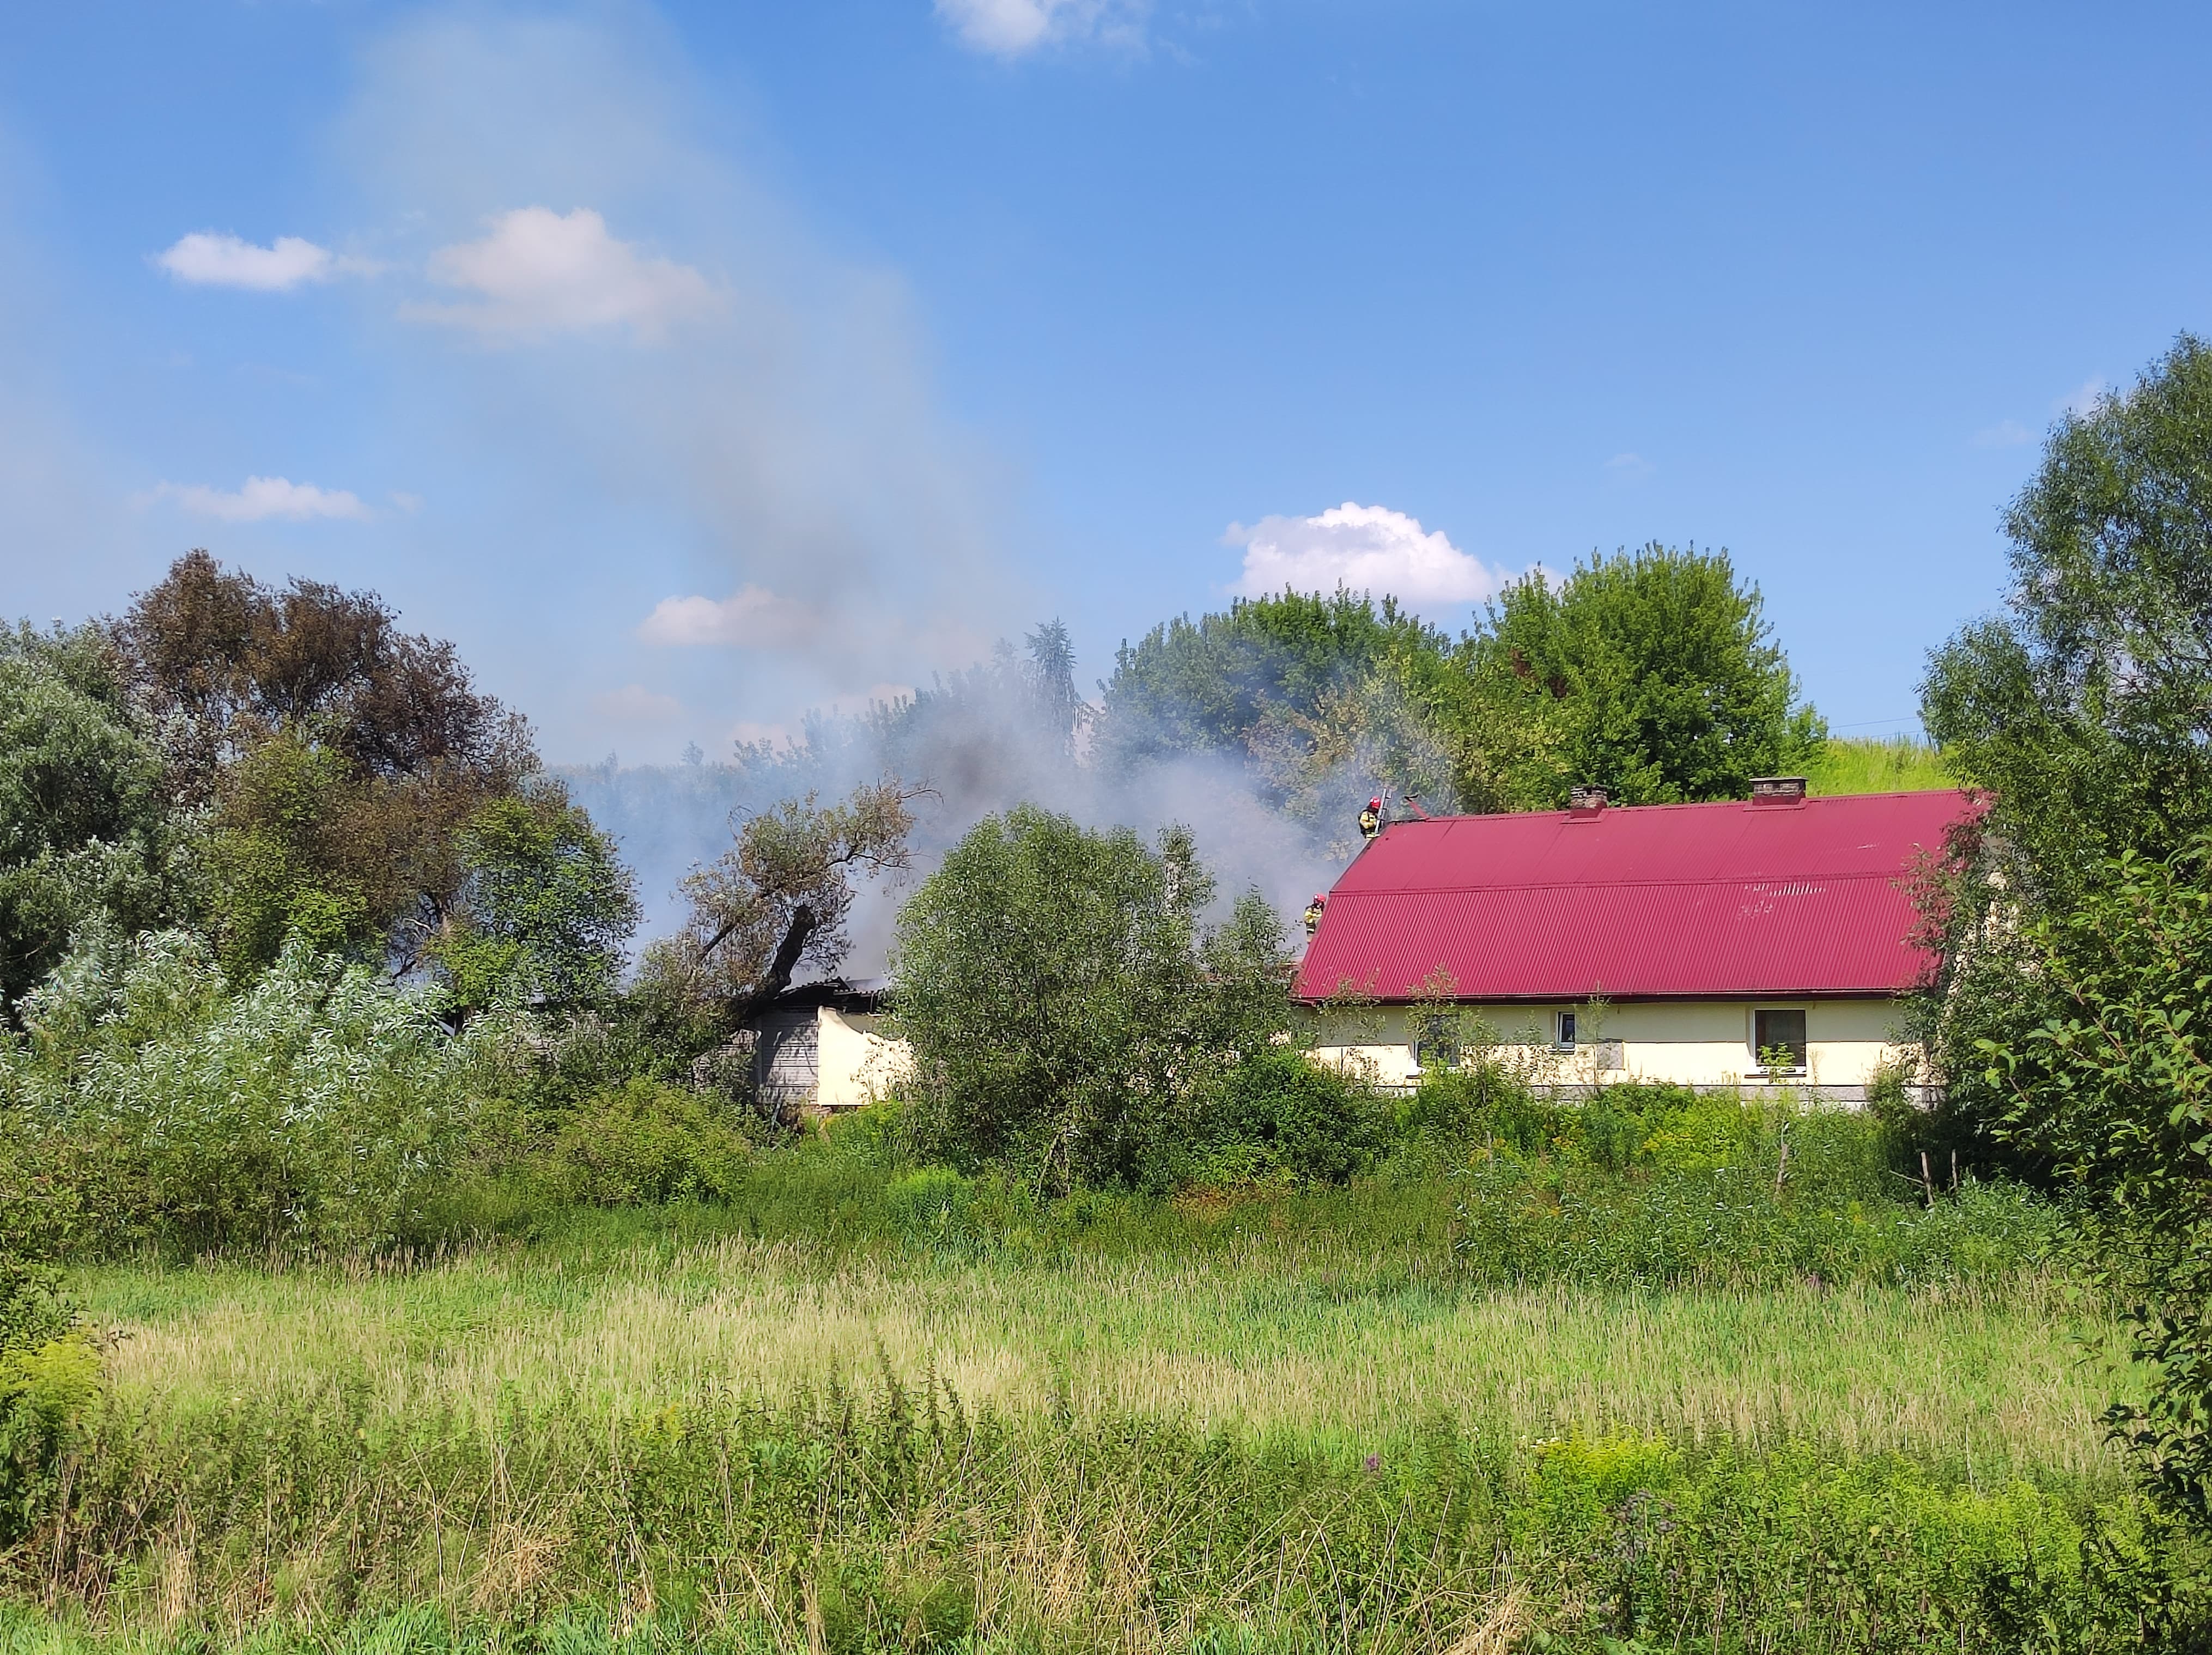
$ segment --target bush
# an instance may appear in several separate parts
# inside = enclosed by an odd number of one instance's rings
[[[726,1200],[743,1186],[750,1149],[745,1139],[696,1092],[638,1078],[579,1107],[561,1128],[551,1152],[570,1198],[593,1205],[615,1206]]]
[[[234,993],[202,943],[187,933],[167,931],[122,945],[104,938],[79,951],[22,1003],[28,1035],[0,1051],[0,1093],[9,1103],[9,1135],[34,1147],[43,1182],[29,1196],[58,1204],[43,1243],[126,1241],[135,1229],[198,1249],[306,1246],[379,1246],[423,1234],[432,1205],[471,1149],[482,1097],[512,1083],[519,1056],[514,1021],[485,1016],[456,1038],[436,1021],[422,997],[387,984],[367,968],[314,954],[295,937],[262,978]],[[101,1214],[121,1222],[104,1237],[86,1234],[82,1218]]]
[[[1272,1046],[1213,1073],[1197,1089],[1188,1142],[1164,1160],[1183,1182],[1214,1187],[1275,1184],[1342,1183],[1369,1165],[1382,1143],[1382,1113],[1372,1090],[1343,1073],[1316,1064],[1298,1048]]]
[[[923,1167],[892,1179],[884,1188],[884,1204],[902,1235],[911,1240],[949,1240],[964,1234],[975,1191],[972,1181],[949,1167]]]
[[[1639,1181],[1502,1156],[1479,1160],[1467,1173],[1454,1256],[1470,1277],[1488,1282],[1564,1281],[1656,1288],[1736,1288],[1788,1282],[1927,1283],[1983,1278],[2039,1265],[2051,1256],[2058,1232],[2056,1211],[2021,1185],[1971,1183],[1933,1208],[1787,1187],[1777,1191],[1772,1171],[1758,1167],[1667,1173]]]
[[[54,1490],[58,1460],[71,1434],[97,1397],[100,1368],[97,1350],[80,1327],[75,1306],[61,1289],[58,1273],[0,1251],[0,1551],[13,1544],[34,1525]]]

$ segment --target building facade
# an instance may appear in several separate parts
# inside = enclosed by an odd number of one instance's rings
[[[1568,811],[1418,819],[1388,823],[1328,893],[1294,989],[1313,1018],[1317,1057],[1399,1086],[1418,1078],[1424,1059],[1449,1060],[1479,1041],[1539,1084],[1577,1088],[1637,1078],[1714,1088],[1784,1084],[1842,1101],[1859,1101],[1880,1072],[1917,1058],[1900,1026],[1899,997],[1923,980],[1934,962],[1917,942],[1913,882],[1972,807],[1956,791],[1812,799],[1795,779],[1778,779],[1744,802],[1620,808],[1586,794]]]

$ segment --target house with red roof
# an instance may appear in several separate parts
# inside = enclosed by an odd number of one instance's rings
[[[1392,821],[1381,828],[1327,894],[1293,989],[1318,1020],[1320,1055],[1366,1065],[1386,1085],[1418,1077],[1426,1040],[1452,1038],[1432,1009],[1443,1001],[1479,1017],[1534,1074],[1573,1086],[1639,1078],[1710,1087],[1782,1080],[1840,1100],[1861,1100],[1880,1067],[1909,1056],[1897,1004],[1934,964],[1917,942],[1911,879],[1972,807],[1958,791],[1813,797],[1799,778],[1760,781],[1747,801],[1618,808],[1584,791],[1569,810]]]

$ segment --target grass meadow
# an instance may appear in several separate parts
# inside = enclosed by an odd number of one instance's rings
[[[973,1197],[962,1220],[819,1145],[764,1157],[744,1197],[726,1206],[572,1213],[425,1257],[111,1264],[76,1272],[76,1290],[107,1337],[107,1397],[0,1622],[0,1651],[564,1649],[1311,1651],[2127,1649],[2161,1646],[2185,1550],[2130,1491],[2095,1423],[2111,1376],[2086,1358],[2102,1326],[2034,1249],[1921,1282],[1787,1276],[1693,1288],[1491,1278],[1467,1264],[1464,1179],[1449,1171],[1237,1198]]]

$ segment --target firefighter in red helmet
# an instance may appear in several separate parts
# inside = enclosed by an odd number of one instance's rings
[[[1383,802],[1379,796],[1371,798],[1360,813],[1358,819],[1359,828],[1364,840],[1373,840],[1382,830]]]
[[[1316,894],[1304,912],[1304,928],[1310,937],[1316,931],[1322,917],[1326,899],[1322,894]]]

